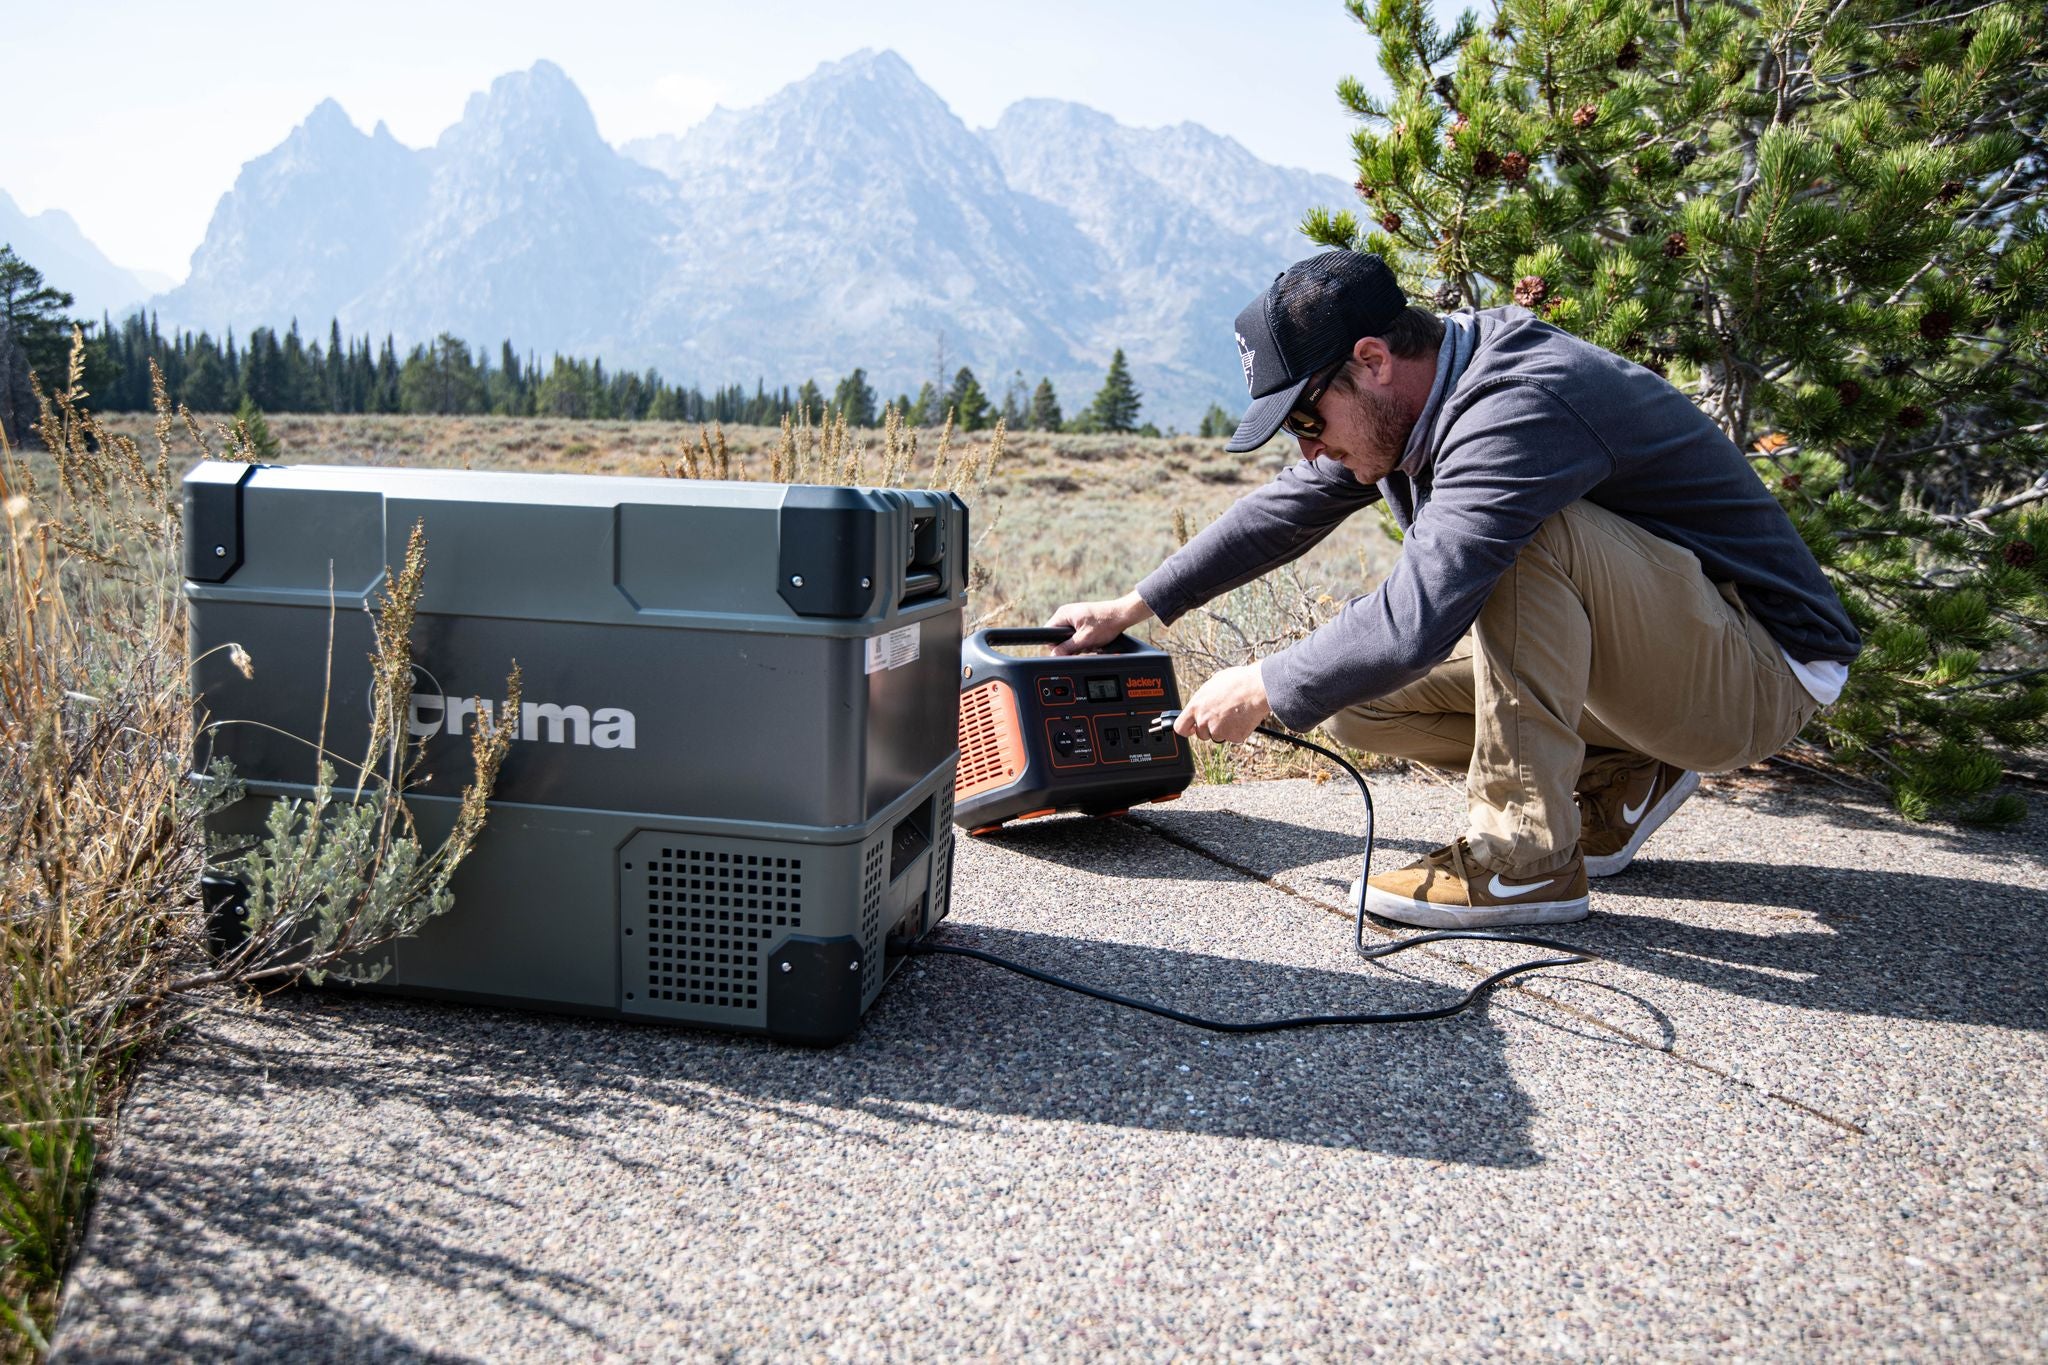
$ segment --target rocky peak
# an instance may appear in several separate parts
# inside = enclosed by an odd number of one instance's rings
[[[461,119],[443,134],[436,149],[457,156],[510,147],[550,148],[572,156],[610,149],[599,136],[594,117],[582,93],[559,66],[542,59],[525,71],[498,76],[486,91],[473,94],[466,103]]]

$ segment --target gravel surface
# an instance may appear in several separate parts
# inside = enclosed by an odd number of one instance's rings
[[[2048,806],[2003,835],[1907,824],[1828,788],[1762,792],[1716,783],[1685,806],[1623,877],[1595,884],[1593,919],[1557,931],[1607,960],[1541,976],[1452,1021],[1266,1036],[1219,1036],[1112,1008],[958,958],[919,959],[896,977],[854,1041],[827,1052],[655,1027],[307,993],[213,1016],[146,1070],[130,1102],[60,1325],[60,1359],[411,1360],[1342,1360],[1445,1357],[1938,1359],[2047,1356]],[[942,937],[1189,1009],[1240,1016],[1440,1004],[1516,949],[1406,954],[1392,971],[1353,961],[1340,908],[1357,860],[1357,798],[1342,780],[1205,788],[1124,821],[1050,820],[960,847],[954,915]],[[1441,843],[1458,829],[1458,792],[1421,778],[1377,781],[1382,868]]]

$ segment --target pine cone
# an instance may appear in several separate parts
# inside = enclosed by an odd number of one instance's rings
[[[1483,178],[1489,178],[1500,173],[1502,166],[1502,159],[1498,153],[1487,147],[1480,147],[1473,153],[1473,169],[1475,174]]]
[[[1462,301],[1462,290],[1456,282],[1447,282],[1436,291],[1434,297],[1434,304],[1440,312],[1448,312],[1456,309]]]
[[[1512,26],[1504,14],[1497,18],[1491,30],[1493,36],[1498,39],[1506,39],[1512,35]]]
[[[1458,135],[1469,126],[1469,119],[1461,112],[1448,127],[1445,134],[1446,146],[1454,145]]]
[[[1963,182],[1951,179],[1943,182],[1936,194],[1938,199],[1942,204],[1947,204],[1952,202],[1963,193],[1965,186]]]
[[[1916,429],[1926,424],[1928,415],[1924,408],[1916,404],[1908,404],[1899,409],[1896,416],[1899,425],[1908,429]]]
[[[1447,74],[1438,77],[1434,83],[1433,88],[1438,97],[1449,107],[1456,108],[1456,92],[1455,81],[1451,75]]]
[[[1500,172],[1504,178],[1516,182],[1525,181],[1530,169],[1530,161],[1526,155],[1518,151],[1510,151],[1501,158]]]
[[[1667,258],[1677,259],[1686,255],[1689,249],[1686,232],[1675,231],[1667,235],[1662,251]]]
[[[1972,279],[1971,286],[1979,295],[1988,296],[1996,292],[1998,285],[1996,278],[1990,274],[1982,274]]]
[[[1682,143],[1673,148],[1671,155],[1672,161],[1682,170],[1690,167],[1697,159],[1700,151],[1690,143]]]
[[[1592,104],[1583,104],[1575,109],[1571,116],[1572,125],[1578,129],[1585,129],[1594,125],[1598,117],[1598,107]]]
[[[1362,199],[1368,201],[1374,198],[1378,187],[1361,178],[1354,182],[1354,188]]]
[[[1803,476],[1794,473],[1785,475],[1780,481],[1780,487],[1787,491],[1796,491],[1803,485]]]
[[[1860,400],[1863,391],[1861,384],[1852,379],[1846,379],[1834,385],[1840,405],[1845,408],[1853,406]]]
[[[1517,304],[1532,310],[1541,311],[1547,304],[1549,286],[1544,278],[1538,275],[1528,275],[1517,280],[1512,294]]]
[[[1953,332],[1954,319],[1947,310],[1936,308],[1923,314],[1918,325],[1919,334],[1926,340],[1937,342],[1943,340]]]
[[[1631,37],[1624,44],[1617,54],[1614,60],[1615,67],[1622,70],[1632,70],[1639,64],[1641,52],[1636,38]]]
[[[1379,224],[1388,233],[1395,233],[1400,230],[1403,220],[1398,213],[1390,210],[1380,217]]]
[[[1904,374],[1911,370],[1911,363],[1906,357],[1898,355],[1887,355],[1880,360],[1880,373],[1888,377]]]
[[[2001,558],[2004,563],[2015,568],[2030,568],[2038,562],[2039,555],[2036,549],[2030,542],[2023,540],[2014,540],[2005,545],[2001,552]]]

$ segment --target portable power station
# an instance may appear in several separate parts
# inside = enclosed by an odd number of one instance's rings
[[[422,782],[406,798],[426,840],[445,835],[472,770],[467,733],[517,660],[525,682],[517,729],[479,841],[456,875],[454,909],[378,952],[393,968],[373,989],[722,1028],[820,1044],[851,1034],[884,985],[887,937],[920,938],[948,911],[968,512],[952,493],[590,476],[204,463],[184,480],[185,569],[195,701],[203,725],[196,765],[227,759],[249,794],[211,822],[215,836],[256,836],[273,801],[311,795],[323,718],[329,750],[353,762],[369,742],[373,609],[416,521],[424,523],[428,564],[412,637],[415,668],[408,729],[426,748]],[[217,865],[207,878],[210,906],[231,923],[239,886]],[[253,680],[229,664],[230,641],[252,656]]]
[[[1056,644],[1070,637],[1066,628],[991,628],[968,637],[961,650],[958,773],[953,820],[972,834],[987,834],[1010,822],[1071,810],[1100,815],[1121,813],[1133,805],[1176,799],[1193,780],[1192,756],[1181,736],[1151,724],[1162,712],[1180,707],[1170,656],[1123,634],[1098,654],[1032,657],[1006,653],[1006,649]]]

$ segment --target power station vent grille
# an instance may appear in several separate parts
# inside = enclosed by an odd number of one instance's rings
[[[881,928],[881,905],[884,887],[884,872],[890,841],[884,837],[872,841],[863,852],[859,932],[861,947],[863,1003],[870,1000],[880,987],[884,951]]]
[[[993,680],[961,694],[958,726],[959,762],[955,784],[960,795],[968,796],[1009,785],[1024,774],[1027,756],[1014,694],[1005,682]]]
[[[681,841],[672,835],[634,841],[622,864],[624,956],[629,1009],[691,1018],[754,1021],[763,1010],[763,966],[770,944],[803,928],[804,895],[803,860],[799,857]]]

